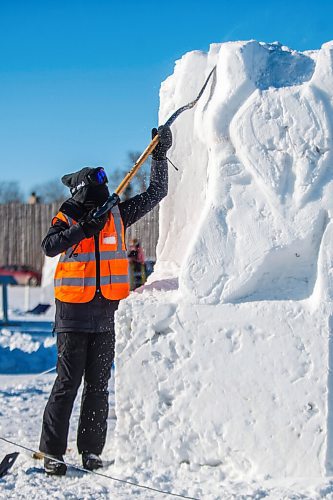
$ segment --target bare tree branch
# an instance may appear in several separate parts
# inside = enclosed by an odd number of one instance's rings
[[[17,181],[3,181],[1,182],[0,183],[0,203],[4,204],[14,202],[18,203],[22,203],[24,198],[23,194],[21,190]]]
[[[140,168],[123,194],[123,198],[127,199],[146,190],[148,186],[149,182],[150,168],[150,158]],[[111,186],[110,191],[116,188],[128,172],[133,166],[141,154],[141,152],[133,151],[128,151],[128,165],[124,167],[120,168],[114,169],[109,176],[109,185]]]
[[[36,195],[39,199],[40,202],[45,203],[51,203],[55,202],[62,203],[67,197],[66,189],[59,179],[54,179],[41,184],[35,186],[32,190]]]

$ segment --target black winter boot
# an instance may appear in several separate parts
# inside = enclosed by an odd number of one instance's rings
[[[64,461],[62,455],[58,456],[49,455],[48,457],[44,457],[44,467],[46,474],[50,475],[61,476],[65,475],[67,471],[67,467],[65,463],[60,463]]]
[[[83,453],[82,455],[82,459],[83,467],[88,470],[92,471],[103,467],[103,463],[101,459],[98,455],[91,453]]]

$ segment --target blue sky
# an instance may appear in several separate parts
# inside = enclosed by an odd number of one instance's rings
[[[159,84],[173,71],[174,62],[189,50],[208,50],[210,43],[230,40],[255,39],[268,42],[279,41],[297,50],[317,49],[326,41],[333,40],[333,4],[330,0],[304,1],[206,1],[90,0],[0,0],[0,181],[18,180],[27,195],[33,185],[56,178],[87,165],[104,165],[107,171],[127,164],[127,152],[131,150],[143,150],[149,142],[151,129],[157,122]]]

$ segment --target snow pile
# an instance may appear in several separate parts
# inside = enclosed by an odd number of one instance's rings
[[[195,108],[182,114],[173,126],[174,146],[169,156],[181,171],[170,170],[169,196],[161,203],[158,260],[148,285],[121,303],[117,316],[116,390],[116,463],[121,471],[134,471],[146,466],[154,473],[180,477],[190,472],[214,479],[216,496],[222,480],[245,478],[277,481],[286,478],[327,476],[332,472],[332,352],[329,342],[332,302],[332,165],[333,43],[326,44],[318,52],[298,53],[278,44],[265,44],[252,41],[213,44],[208,53],[190,52],[176,63],[175,73],[162,84],[160,118],[161,124],[179,107],[194,99],[213,66],[217,67],[215,78]],[[188,490],[193,496],[207,496],[204,479],[200,486]]]
[[[33,341],[30,335],[26,334],[23,334],[19,332],[13,332],[4,327],[1,331],[0,342],[0,348],[7,348],[11,351],[15,349],[19,349],[25,352],[30,353],[37,351],[40,345],[37,341]]]
[[[34,308],[45,299],[44,289],[40,287],[32,287],[10,286],[8,292],[8,301],[9,307],[8,314],[10,322],[7,326],[2,325],[0,329],[0,374],[17,374],[40,373],[55,366],[56,362],[56,339],[52,334],[54,315],[54,305],[48,309],[45,313],[38,315],[27,312],[29,310]]]
[[[56,363],[56,338],[51,336],[50,332],[40,333],[27,333],[20,331],[20,327],[29,330],[29,323],[27,322],[17,329],[13,327],[4,327],[0,329],[0,374],[6,374],[39,373],[54,367]]]

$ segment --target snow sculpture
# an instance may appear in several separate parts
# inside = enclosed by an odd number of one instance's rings
[[[188,215],[184,213],[174,203],[174,186],[170,187],[171,195],[163,206],[162,214],[171,212],[186,239],[191,230],[191,244],[180,244],[187,256],[179,262],[181,291],[193,302],[214,303],[269,299],[299,299],[308,297],[313,289],[320,241],[327,223],[327,201],[321,199],[326,182],[324,178],[332,161],[330,111],[327,100],[332,80],[326,75],[325,89],[318,87],[328,69],[329,47],[323,48],[315,70],[314,54],[305,55],[291,52],[279,45],[267,46],[253,42],[222,45],[217,56],[217,79],[211,100],[199,102],[195,115],[195,131],[183,124],[177,124],[176,160],[193,176],[187,191],[191,190],[190,203],[185,195]],[[168,258],[171,241],[170,226],[166,224],[159,243],[162,267]],[[193,152],[188,162],[178,144],[183,142],[207,150],[208,162]],[[207,175],[207,185],[195,185],[197,166],[203,162]],[[198,203],[193,193],[205,193],[194,211],[191,202]],[[216,59],[208,54],[207,59],[208,70]],[[161,122],[169,111],[162,103]],[[172,92],[168,80],[161,93]],[[183,190],[187,180],[181,180],[178,190]],[[178,245],[173,245],[172,257],[179,249]],[[196,226],[190,223],[196,218]],[[191,69],[183,68],[184,74]]]
[[[212,67],[217,64],[216,79],[192,112],[183,113],[173,128],[175,145],[169,156],[180,169],[179,173],[170,169],[169,195],[161,205],[157,266],[147,286],[121,304],[117,317],[117,407],[116,464],[130,470],[144,463],[154,471],[168,471],[176,475],[186,468],[190,471],[213,469],[220,478],[241,476],[274,478],[329,475],[332,471],[333,455],[332,349],[329,342],[333,292],[333,231],[332,227],[333,183],[332,127],[333,121],[333,43],[326,44],[318,51],[299,53],[277,44],[265,44],[252,41],[211,45],[208,53],[190,52],[176,63],[175,72],[161,86],[160,123],[176,109],[195,96]]]

